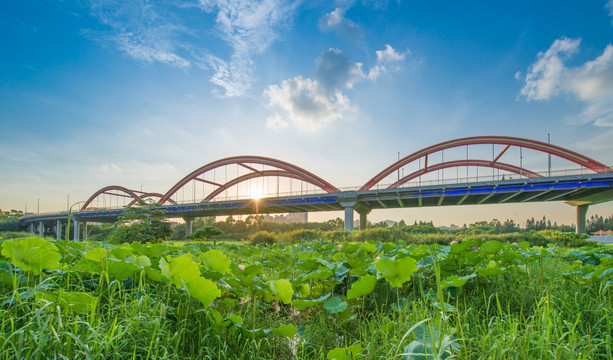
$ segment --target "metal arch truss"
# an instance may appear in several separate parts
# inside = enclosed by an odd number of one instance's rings
[[[218,160],[203,166],[193,171],[178,182],[165,194],[160,198],[160,203],[171,201],[171,197],[181,188],[193,180],[203,181],[219,187],[202,200],[204,202],[209,201],[232,186],[250,179],[268,176],[275,176],[286,177],[300,180],[314,185],[329,193],[341,192],[340,190],[321,178],[295,165],[275,159],[271,158],[256,156],[237,156]],[[234,164],[239,165],[252,171],[252,172],[238,177],[223,184],[218,184],[206,181],[197,177],[216,168]],[[277,168],[279,170],[257,170],[246,164],[259,164]]]
[[[534,172],[511,165],[497,162],[506,150],[512,146],[531,149],[556,156],[567,160],[598,173],[612,172],[613,170],[605,165],[588,157],[558,146],[534,140],[513,137],[497,136],[479,136],[456,139],[444,142],[425,148],[403,158],[392,164],[375,176],[360,188],[360,191],[368,190],[393,173],[406,165],[423,157],[426,159],[424,168],[405,176],[388,187],[395,188],[408,181],[429,172],[451,167],[467,166],[478,166],[501,169],[528,177],[534,177],[541,176]],[[428,167],[427,156],[433,153],[456,147],[470,145],[480,145],[478,144],[506,145],[494,160],[462,160],[439,163]]]
[[[150,198],[162,198],[163,195],[158,193],[147,193],[139,191],[133,190],[117,185],[113,185],[102,188],[95,193],[87,200],[85,202],[81,208],[82,211],[87,209],[90,204],[100,195],[111,195],[115,196],[132,198],[131,202],[126,206],[131,206],[135,204],[140,201]],[[109,191],[119,191],[123,193],[112,193]],[[176,204],[176,202],[170,199],[169,202]]]

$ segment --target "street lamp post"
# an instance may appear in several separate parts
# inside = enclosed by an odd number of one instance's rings
[[[70,230],[70,224],[72,212],[72,208],[76,205],[85,203],[85,201],[80,201],[71,205],[68,210],[68,215],[66,231],[66,240],[69,240]],[[78,228],[75,229],[75,234],[77,234]],[[79,222],[75,222],[76,225]]]

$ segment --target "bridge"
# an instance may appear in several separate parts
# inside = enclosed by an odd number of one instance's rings
[[[499,136],[481,136],[450,140],[420,150],[402,158],[390,165],[359,188],[337,188],[322,178],[297,166],[280,160],[257,156],[237,156],[214,161],[191,172],[164,193],[139,191],[116,185],[104,187],[79,204],[79,210],[70,214],[74,222],[75,241],[79,239],[81,230],[86,238],[88,222],[115,222],[127,208],[145,200],[156,201],[150,208],[166,211],[167,218],[184,218],[189,234],[195,217],[301,212],[345,211],[345,230],[353,230],[354,211],[359,214],[360,228],[365,228],[368,214],[377,209],[406,208],[418,207],[563,201],[576,207],[576,232],[585,233],[585,220],[588,206],[613,200],[613,169],[593,159],[556,145],[527,139]],[[19,220],[42,235],[45,228],[54,228],[58,240],[68,224],[69,211],[24,216]],[[539,172],[524,167],[527,152],[547,155],[547,170]],[[575,167],[571,170],[551,170],[552,155],[558,161]],[[293,187],[296,181],[300,184],[300,192]]]

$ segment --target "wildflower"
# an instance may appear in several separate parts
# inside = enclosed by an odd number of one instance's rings
[[[380,260],[380,258],[382,257],[378,256],[376,257],[376,261]]]
[[[245,265],[241,264],[238,265],[238,266],[240,270],[244,271],[245,269]]]
[[[470,248],[474,251],[478,251],[476,250],[480,247],[476,245],[475,245]]]
[[[458,242],[457,240],[454,240],[450,242],[450,245],[454,244]]]
[[[337,246],[338,250],[341,250],[342,248],[342,244],[338,244]]]
[[[516,246],[518,245],[517,242],[513,242],[512,244]]]

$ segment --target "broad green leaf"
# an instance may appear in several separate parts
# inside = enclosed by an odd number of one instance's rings
[[[374,268],[389,282],[392,287],[400,287],[411,279],[411,275],[418,270],[415,259],[408,257],[407,257],[396,260],[386,259],[380,259],[375,263]]]
[[[159,263],[162,274],[172,282],[176,287],[180,288],[183,283],[188,283],[192,280],[200,277],[200,271],[198,266],[192,259],[190,253],[173,258],[168,262],[162,258]]]
[[[435,360],[438,359],[434,356],[433,351],[430,345],[427,345],[418,341],[413,341],[408,345],[404,348],[404,352],[401,354],[403,360]]]
[[[59,268],[60,255],[57,247],[49,241],[39,238],[28,238],[24,239],[7,240],[2,243],[2,255],[11,260],[16,267],[19,267],[34,274],[38,274],[43,270],[54,270]]]
[[[149,258],[145,255],[142,255],[138,256],[129,256],[125,258],[125,261],[133,264],[143,269],[151,266],[151,262]]]
[[[352,345],[352,346],[340,348],[340,347],[331,350],[327,353],[326,360],[352,360],[356,359],[361,352],[363,348],[359,345]]]
[[[199,259],[203,264],[203,265],[209,269],[223,273],[227,273],[230,272],[230,261],[226,255],[217,250],[210,250],[205,253],[200,255]]]
[[[371,293],[374,289],[376,285],[377,281],[376,276],[368,274],[363,276],[358,280],[352,284],[351,288],[347,291],[347,299],[349,300],[363,296]]]
[[[450,276],[441,281],[441,288],[443,289],[449,287],[461,287],[469,280],[476,277],[477,275],[473,273],[473,274],[468,275],[464,276],[460,276],[456,275]]]
[[[135,274],[140,271],[140,268],[134,264],[120,260],[114,259],[108,259],[106,263],[108,273],[111,278],[115,278],[119,280],[124,280],[131,277]]]
[[[300,297],[306,297],[306,296],[310,295],[311,291],[310,285],[308,284],[301,284],[298,288],[297,290]]]
[[[292,297],[294,292],[292,286],[290,282],[284,279],[280,279],[275,281],[271,281],[269,284],[272,291],[275,296],[275,298],[281,301],[285,304],[289,304],[292,300]]]
[[[89,293],[79,292],[48,292],[40,291],[36,293],[36,299],[43,300],[50,302],[54,305],[52,308],[46,308],[50,311],[55,311],[55,305],[58,305],[63,313],[68,313],[72,314],[77,313],[91,313],[96,307],[99,301],[99,298],[94,296]]]
[[[488,241],[481,245],[479,249],[479,252],[485,254],[496,254],[503,247],[503,243],[493,240],[492,241]]]
[[[272,329],[272,333],[276,335],[285,337],[292,338],[294,337],[298,330],[295,326],[291,325],[282,325],[274,329]]]
[[[316,299],[308,300],[297,299],[292,301],[292,306],[299,310],[304,310],[305,308],[317,306],[319,304],[320,304],[326,300],[331,296],[331,293],[328,293]]]
[[[83,257],[84,259],[89,260],[96,262],[102,262],[107,259],[108,255],[108,251],[106,249],[102,248],[95,248],[87,251]]]
[[[188,282],[184,282],[184,287],[187,293],[192,297],[198,300],[206,307],[207,307],[217,298],[221,296],[221,291],[216,284],[209,280],[199,276],[195,277],[196,278],[191,278]]]
[[[340,313],[346,310],[348,306],[348,304],[341,299],[341,298],[337,296],[330,299],[324,303],[324,308],[329,312],[334,314],[339,313]]]

